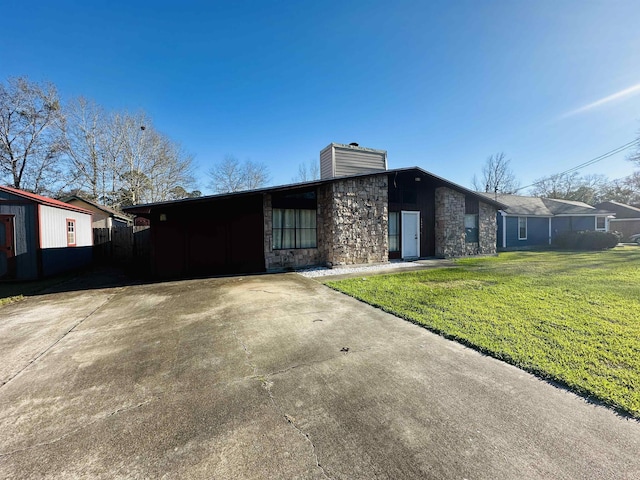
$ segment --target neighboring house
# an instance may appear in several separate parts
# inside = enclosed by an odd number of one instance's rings
[[[52,199],[13,188],[0,186],[0,279],[28,280],[52,275],[88,265],[92,259],[92,213],[87,210]]]
[[[498,228],[497,237],[499,249],[524,249],[550,245],[558,234],[567,231],[582,231],[586,230],[609,231],[609,222],[612,212],[595,208],[583,202],[513,195],[482,193],[487,198],[491,198],[504,204],[506,207],[501,209],[497,218],[497,224]]]
[[[610,220],[610,230],[618,232],[623,235],[623,240],[628,241],[630,236],[635,234],[640,233],[640,208],[613,201],[607,201],[594,206],[597,208],[607,210],[614,212],[616,218]]]
[[[124,227],[131,226],[133,222],[132,218],[110,207],[98,204],[79,196],[74,195],[61,200],[64,202],[93,212],[93,228],[101,228]]]
[[[354,145],[331,144],[321,152],[321,180],[248,191],[128,207],[124,211],[150,220],[152,263],[154,273],[160,276],[172,276],[273,271],[317,265],[340,265],[385,262],[394,258],[446,257],[496,253],[495,217],[502,204],[416,167],[387,170],[387,151],[364,148]]]

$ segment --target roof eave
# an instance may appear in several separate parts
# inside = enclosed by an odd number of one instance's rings
[[[472,190],[461,186],[416,166],[362,173],[353,175],[336,177],[282,185],[242,191],[211,195],[194,198],[188,198],[170,201],[159,202],[123,207],[123,212],[130,212],[134,214],[147,213],[142,211],[148,209],[175,205],[185,203],[191,203],[195,204],[212,200],[219,200],[281,191],[295,189],[310,188],[332,183],[337,181],[354,179],[371,176],[386,175],[403,172],[416,171],[423,175],[428,176],[450,187],[463,193],[471,195],[484,203],[490,204],[498,208],[504,208],[508,206],[501,202],[491,199]]]

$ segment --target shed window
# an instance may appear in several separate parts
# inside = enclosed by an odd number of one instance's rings
[[[316,210],[302,209],[295,209],[273,208],[273,249],[286,249],[317,248]]]
[[[600,216],[598,217],[596,217],[596,230],[599,231],[606,231],[606,217]]]
[[[477,198],[467,196],[465,199],[465,215],[464,219],[465,235],[465,241],[468,243],[479,242],[479,202]]]
[[[389,212],[388,232],[389,252],[395,252],[400,251],[399,236],[399,212]]]
[[[76,221],[73,219],[66,219],[67,231],[67,245],[70,246],[76,246]]]
[[[527,217],[518,217],[518,239],[521,240],[526,240],[527,238]]]

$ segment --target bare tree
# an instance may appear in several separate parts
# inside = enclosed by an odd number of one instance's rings
[[[258,163],[247,160],[241,163],[234,155],[227,154],[221,162],[215,164],[208,173],[211,181],[208,187],[218,193],[225,193],[234,192],[259,188],[266,185],[269,180],[269,174],[267,166],[262,163]]]
[[[603,197],[609,182],[606,176],[597,174],[591,175],[580,176],[578,172],[554,175],[534,181],[535,186],[532,192],[534,196],[556,199],[579,201],[590,204],[594,204],[607,199]]]
[[[145,114],[109,113],[94,102],[83,98],[74,99],[62,110],[54,85],[30,83],[26,78],[17,78],[0,85],[0,180],[37,193],[57,194],[63,191],[82,191],[95,200],[114,206],[167,200],[176,196],[176,186],[185,189],[193,187],[192,157],[178,144],[154,128],[150,118]]]
[[[64,109],[65,114],[61,120],[61,127],[64,153],[67,158],[72,175],[75,180],[75,188],[85,190],[91,199],[96,200],[105,196],[105,187],[110,165],[108,159],[107,152],[109,145],[109,125],[107,113],[97,104],[82,97],[80,97],[68,103]]]
[[[172,190],[177,186],[188,187],[193,184],[192,165],[192,157],[177,144],[164,135],[155,130],[149,117],[142,112],[135,115],[126,114],[118,116],[114,129],[117,133],[116,141],[111,143],[118,153],[111,155],[115,160],[114,165],[118,174],[119,188],[118,203],[123,205],[162,201],[172,197]]]
[[[636,140],[635,150],[630,154],[628,155],[627,160],[632,162],[636,164],[639,168],[640,166],[640,135]]]
[[[147,201],[154,202],[167,200],[176,197],[177,188],[192,187],[194,182],[192,171],[192,165],[193,157],[188,153],[178,144],[163,135],[157,134],[152,140],[157,143],[156,148],[156,153],[150,166],[148,172],[150,187],[149,191],[145,192]],[[188,191],[186,196],[192,196]]]
[[[254,162],[246,160],[243,165],[244,189],[249,190],[259,188],[264,186],[269,182],[270,178],[268,168],[264,163]]]
[[[604,186],[600,193],[600,197],[602,201],[615,201],[627,204],[632,204],[640,202],[640,170],[627,177],[610,181]]]
[[[640,203],[640,137],[638,137],[634,152],[630,155],[629,155],[627,159],[635,164],[639,169],[634,172],[623,180],[624,186],[630,190],[630,195],[625,203],[634,204]]]
[[[320,174],[318,161],[314,159],[310,159],[308,163],[301,162],[298,166],[298,171],[297,175],[292,178],[292,182],[303,182],[316,180],[320,179]]]
[[[510,167],[510,161],[503,152],[501,152],[488,157],[482,169],[482,176],[479,180],[475,174],[472,180],[472,185],[475,190],[493,193],[502,193],[506,194],[515,193],[519,186],[519,182]]]
[[[62,178],[62,170],[59,160],[62,148],[58,126],[62,114],[58,94],[53,84],[43,84],[31,83],[26,77],[9,78],[6,84],[0,84],[0,178],[17,188],[26,189],[39,193],[49,193],[55,190]]]

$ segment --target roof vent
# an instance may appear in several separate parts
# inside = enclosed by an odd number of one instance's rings
[[[358,147],[359,145],[359,144],[355,142],[352,142],[348,145]]]

